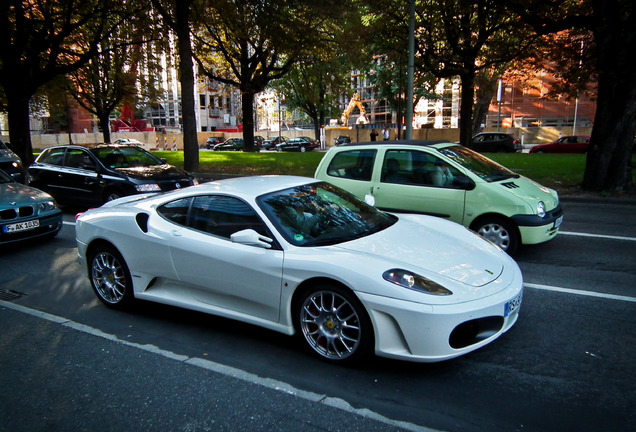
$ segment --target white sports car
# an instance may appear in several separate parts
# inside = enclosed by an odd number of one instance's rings
[[[314,353],[332,362],[348,362],[371,352],[386,357],[423,362],[441,361],[465,354],[493,341],[516,322],[522,297],[522,275],[517,265],[506,253],[460,225],[430,216],[385,214],[337,187],[313,179],[285,176],[241,177],[207,183],[159,195],[124,197],[78,215],[76,228],[78,257],[99,299],[112,308],[128,306],[134,298],[159,302],[240,320],[288,334],[299,334]]]

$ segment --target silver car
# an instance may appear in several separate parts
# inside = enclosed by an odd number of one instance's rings
[[[51,196],[40,190],[18,183],[0,169],[0,245],[40,237],[54,237],[62,227],[62,213],[55,201]]]

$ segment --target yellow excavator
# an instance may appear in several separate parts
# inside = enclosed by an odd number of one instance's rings
[[[360,111],[360,115],[356,121],[356,124],[367,124],[368,122],[366,115],[366,111],[364,108],[362,103],[360,101],[359,96],[357,93],[353,95],[346,108],[343,112],[341,116],[341,123],[346,126],[348,123],[348,119],[351,112],[356,105]]]

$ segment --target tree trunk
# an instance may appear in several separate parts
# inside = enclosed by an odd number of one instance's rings
[[[583,189],[591,191],[620,192],[628,191],[632,186],[631,164],[632,150],[636,128],[636,70],[627,64],[633,56],[634,44],[636,40],[636,15],[622,15],[614,6],[614,2],[596,2],[594,13],[605,18],[594,32],[594,36],[598,53],[597,61],[598,81],[597,106],[587,159],[583,183]]]
[[[253,107],[254,93],[247,91],[242,91],[241,100],[243,116],[243,128],[244,152],[252,152],[256,151],[254,144],[254,111]]]
[[[176,20],[178,43],[178,50],[180,58],[180,76],[182,102],[184,157],[184,170],[191,172],[199,171],[199,153],[196,126],[194,87],[193,59],[190,35],[189,22],[189,17],[191,1],[178,1],[176,11]]]
[[[461,91],[460,114],[459,122],[460,140],[461,145],[465,146],[469,146],[472,138],[472,120],[474,96],[474,89],[475,75],[474,71],[468,71],[460,74],[461,82]]]
[[[6,92],[8,107],[8,121],[10,142],[14,151],[20,158],[24,166],[27,167],[34,161],[30,130],[29,98],[13,92]]]
[[[98,116],[98,119],[100,127],[101,127],[103,136],[104,142],[108,144],[111,143],[110,124],[109,118],[109,114],[105,114]]]

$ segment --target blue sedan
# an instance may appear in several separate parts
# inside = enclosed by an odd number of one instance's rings
[[[62,213],[55,201],[51,196],[40,190],[18,183],[0,169],[0,244],[3,244],[40,237],[54,237],[62,227]]]

